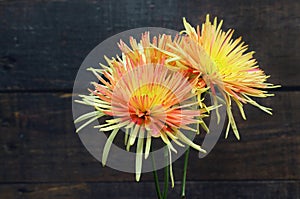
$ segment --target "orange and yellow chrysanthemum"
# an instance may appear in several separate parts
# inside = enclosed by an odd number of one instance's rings
[[[273,84],[267,83],[266,81],[268,77],[264,74],[263,70],[259,68],[257,62],[253,57],[254,52],[247,52],[248,46],[243,43],[241,37],[235,40],[232,38],[234,31],[231,29],[226,32],[221,29],[223,21],[217,22],[217,18],[211,23],[208,14],[206,20],[201,29],[198,25],[196,30],[183,18],[185,30],[181,32],[186,34],[179,40],[181,41],[172,43],[168,46],[172,46],[172,53],[168,53],[171,57],[170,60],[184,63],[182,69],[189,73],[190,77],[198,79],[198,83],[195,89],[199,91],[198,94],[199,96],[208,89],[213,94],[216,105],[218,100],[216,92],[219,91],[224,99],[227,107],[227,113],[229,120],[226,133],[226,137],[231,126],[236,137],[240,139],[235,121],[232,113],[231,106],[232,100],[237,104],[243,118],[247,119],[243,110],[243,105],[248,103],[253,105],[270,114],[271,114],[271,109],[263,106],[254,101],[251,97],[262,97],[273,96],[262,89],[274,88]],[[200,105],[202,99],[198,97]]]
[[[173,71],[164,66],[166,60],[169,56],[157,49],[169,48],[166,44],[172,41],[170,36],[161,35],[158,39],[154,38],[152,43],[150,43],[149,33],[143,34],[141,42],[137,43],[132,37],[130,41],[132,49],[121,41],[119,46],[123,53],[122,58],[112,59],[107,59],[109,67],[102,65],[104,69],[89,68],[98,79],[99,83],[93,81],[94,89],[90,91],[92,95],[81,95],[81,100],[76,102],[95,107],[95,112],[85,114],[74,121],[79,122],[89,119],[86,123],[81,126],[77,131],[97,119],[103,116],[109,116],[113,117],[97,127],[101,131],[112,131],[105,146],[103,151],[102,162],[105,165],[112,142],[120,129],[124,129],[125,144],[128,151],[137,139],[136,160],[136,180],[139,181],[141,174],[143,155],[147,158],[150,152],[151,140],[154,138],[161,138],[166,145],[169,151],[169,156],[171,159],[171,151],[177,152],[171,143],[173,141],[180,146],[187,145],[192,147],[201,152],[206,152],[200,146],[194,143],[183,134],[182,129],[193,131],[197,134],[198,130],[189,126],[192,124],[200,124],[207,128],[202,119],[205,115],[206,109],[199,109],[198,106],[194,107],[199,102],[191,100],[196,95],[191,91],[197,81],[190,81],[179,72]],[[172,169],[170,170],[172,185],[174,184]]]

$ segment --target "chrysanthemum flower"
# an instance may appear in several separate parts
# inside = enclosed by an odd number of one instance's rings
[[[162,35],[157,42],[156,37],[150,44],[149,33],[144,34],[140,43],[137,43],[132,37],[130,40],[132,50],[121,41],[119,45],[123,52],[122,58],[112,59],[107,59],[109,67],[102,65],[104,69],[90,69],[98,79],[100,83],[93,82],[95,89],[90,91],[92,95],[81,95],[82,100],[76,102],[95,107],[95,112],[85,114],[74,121],[79,122],[89,119],[77,131],[97,119],[103,116],[110,116],[114,118],[107,119],[105,123],[96,127],[101,131],[112,131],[109,136],[103,151],[102,162],[105,165],[112,142],[121,128],[125,131],[124,135],[127,151],[137,140],[136,159],[136,180],[139,181],[141,174],[143,154],[145,154],[145,159],[149,155],[151,143],[154,138],[161,138],[168,148],[170,160],[170,174],[173,187],[174,185],[171,162],[171,151],[176,152],[171,142],[172,141],[180,146],[188,145],[202,152],[206,152],[200,146],[194,143],[183,134],[182,130],[189,130],[199,133],[189,125],[194,124],[199,124],[207,128],[202,119],[205,115],[206,109],[200,109],[196,106],[197,102],[190,100],[196,95],[191,91],[196,81],[190,81],[179,72],[172,71],[163,65],[167,55],[156,48],[166,48],[167,40],[171,42],[171,37]]]
[[[105,58],[109,67],[105,66],[106,65],[100,64],[100,65],[111,73],[110,77],[114,79],[114,82],[118,82],[121,77],[129,71],[138,66],[142,66],[146,64],[157,64],[166,65],[165,60],[169,58],[169,55],[157,49],[162,49],[168,51],[170,51],[171,48],[167,45],[173,42],[171,35],[162,34],[157,37],[156,36],[150,39],[150,32],[146,32],[142,34],[141,40],[139,42],[131,36],[129,40],[130,46],[131,47],[127,46],[121,39],[118,45],[122,53],[121,59],[120,57],[110,59],[106,57]]]
[[[243,105],[248,103],[253,105],[270,114],[272,109],[262,106],[255,101],[250,97],[262,97],[273,96],[262,89],[275,88],[274,84],[266,83],[268,76],[264,74],[263,70],[259,68],[257,62],[253,57],[254,52],[247,52],[248,46],[243,43],[241,37],[235,40],[232,38],[234,31],[230,29],[226,32],[222,31],[221,28],[223,21],[217,22],[217,17],[211,24],[208,14],[206,20],[201,29],[197,25],[197,31],[183,18],[185,30],[181,32],[186,33],[186,37],[182,37],[180,41],[175,44],[173,43],[169,46],[172,46],[171,61],[177,60],[184,63],[183,69],[188,72],[190,77],[198,79],[196,90],[200,90],[199,97],[204,89],[209,89],[213,95],[216,105],[218,100],[216,90],[220,91],[225,100],[227,107],[227,113],[229,120],[226,132],[226,138],[231,125],[236,138],[240,139],[235,121],[232,112],[231,107],[232,99],[237,105],[244,120],[247,119],[243,110]],[[199,103],[201,104],[200,96]]]

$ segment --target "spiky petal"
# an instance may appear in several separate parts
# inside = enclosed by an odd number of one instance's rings
[[[197,89],[202,90],[207,87],[215,97],[214,101],[217,103],[217,89],[221,93],[227,106],[227,113],[229,120],[226,136],[228,135],[229,126],[231,126],[237,139],[241,139],[231,110],[232,99],[237,105],[243,118],[247,119],[243,110],[243,105],[248,103],[253,105],[270,114],[271,114],[271,109],[263,106],[254,101],[251,97],[262,97],[273,96],[263,89],[265,89],[277,87],[272,84],[266,82],[268,76],[264,74],[263,70],[259,68],[257,62],[253,57],[254,52],[247,52],[248,46],[243,43],[241,37],[235,40],[232,38],[234,31],[231,29],[226,32],[221,29],[223,21],[218,22],[216,17],[212,24],[207,14],[206,21],[202,26],[201,31],[198,25],[196,30],[183,18],[185,30],[181,32],[186,33],[186,37],[182,37],[180,41],[175,44],[171,44],[173,50],[172,54],[176,54],[177,60],[183,60],[191,77],[198,79]],[[199,99],[200,105],[202,103]]]

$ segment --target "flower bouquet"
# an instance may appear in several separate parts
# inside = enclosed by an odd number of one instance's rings
[[[97,79],[91,83],[93,88],[88,88],[89,94],[80,94],[75,102],[91,108],[89,112],[84,112],[73,121],[78,124],[76,133],[89,126],[98,129],[101,134],[107,134],[101,147],[101,161],[103,165],[107,164],[110,156],[113,156],[111,149],[117,135],[121,134],[124,144],[123,149],[128,152],[128,158],[134,153],[134,169],[136,182],[140,180],[142,173],[152,170],[154,174],[157,198],[166,198],[170,178],[172,187],[174,187],[174,178],[172,168],[173,156],[185,154],[184,170],[182,182],[182,197],[185,197],[186,172],[190,147],[204,154],[210,151],[192,140],[200,134],[200,129],[211,134],[210,129],[203,119],[209,117],[212,111],[215,111],[218,125],[227,115],[228,119],[225,136],[226,138],[231,128],[238,141],[240,137],[232,110],[232,102],[236,103],[243,119],[247,119],[243,109],[243,104],[250,104],[257,107],[268,114],[272,114],[271,109],[258,104],[252,97],[264,98],[274,94],[268,94],[267,89],[278,87],[265,81],[270,76],[266,76],[253,57],[254,52],[247,52],[248,48],[244,43],[241,38],[233,39],[234,30],[223,31],[221,28],[223,21],[218,22],[216,18],[211,22],[208,14],[205,23],[194,28],[183,17],[184,30],[174,36],[170,34],[160,34],[151,38],[151,31],[144,31],[139,42],[133,37],[129,38],[130,46],[121,40],[117,44],[122,54],[115,57],[105,57],[106,63],[100,63],[100,67],[89,67],[88,69]],[[156,170],[165,167],[165,178],[164,191],[161,191]],[[150,160],[152,168],[143,172],[143,163]],[[161,149],[157,150],[153,146],[159,141],[163,143]],[[162,166],[156,167],[159,157],[162,157]],[[126,158],[126,152],[125,155],[111,157],[116,159]],[[211,98],[211,103],[207,104],[207,98]]]

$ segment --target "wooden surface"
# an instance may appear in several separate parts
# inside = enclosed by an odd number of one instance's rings
[[[206,13],[224,19],[224,28],[236,28],[236,36],[242,35],[251,50],[255,50],[258,61],[267,74],[271,74],[270,82],[284,86],[274,91],[275,97],[258,101],[274,109],[274,116],[269,116],[252,107],[246,106],[247,121],[242,121],[237,113],[237,120],[242,139],[238,143],[232,135],[226,140],[222,137],[211,153],[204,159],[198,159],[196,151],[191,153],[188,173],[187,198],[300,198],[300,86],[299,63],[300,3],[294,0],[278,1],[257,0],[249,1],[238,0],[222,1],[197,1],[193,0],[183,1],[176,0],[172,1],[152,0],[147,1],[87,0],[36,0],[32,1],[0,0],[0,164],[0,199],[25,198],[57,198],[61,199],[72,198],[155,198],[155,190],[151,173],[143,174],[141,183],[135,183],[133,174],[123,173],[109,168],[105,168],[87,152],[74,131],[71,106],[71,92],[76,73],[84,58],[98,43],[115,34],[135,27],[155,26],[181,30],[181,19],[184,15],[193,24],[198,24],[204,21]],[[183,158],[174,163],[176,183],[175,189],[170,190],[169,198],[179,198]]]
[[[108,183],[104,182],[90,183],[67,183],[29,184],[19,183],[21,184],[5,185],[0,185],[0,191],[4,193],[2,198],[11,198],[52,199],[63,199],[67,198],[74,199],[109,198],[116,198],[120,199],[135,198],[152,199],[156,198],[155,188],[153,182],[142,182],[138,184],[131,181],[129,182],[118,182]],[[300,184],[299,181],[200,181],[189,181],[187,184],[187,193],[186,198],[190,199],[209,198],[223,199],[224,198],[258,198],[262,199],[277,198],[300,198],[299,191]],[[178,198],[181,192],[180,187],[181,183],[176,183],[174,189],[170,191],[168,198]]]

